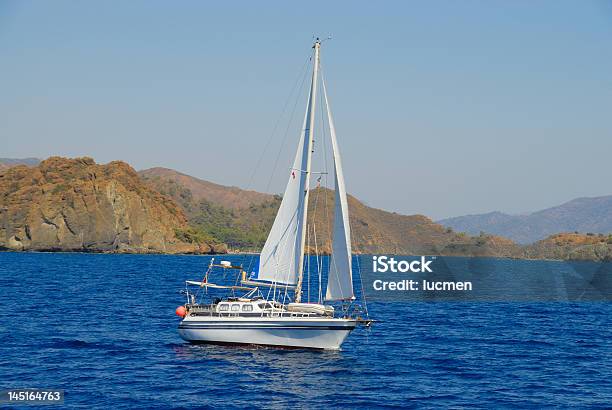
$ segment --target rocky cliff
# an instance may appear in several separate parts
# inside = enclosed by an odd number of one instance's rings
[[[136,172],[124,162],[115,161],[105,165],[96,164],[91,158],[68,159],[53,156],[34,167],[15,166],[0,172],[0,249],[50,251],[133,252],[196,253],[225,252],[224,246],[213,242],[193,241],[187,242],[183,233],[188,230],[186,218],[181,209],[169,198],[151,189],[142,183]]]

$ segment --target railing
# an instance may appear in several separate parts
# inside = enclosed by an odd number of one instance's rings
[[[214,310],[211,306],[193,305],[186,305],[188,311],[190,316],[223,317],[267,317],[271,318],[278,317],[282,318],[287,317],[309,318],[310,317],[321,317],[325,315],[313,313],[278,311],[278,310],[259,312],[240,312],[242,311],[234,312],[230,311],[218,312]]]

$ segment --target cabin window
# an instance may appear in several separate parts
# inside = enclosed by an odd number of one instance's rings
[[[239,311],[240,309],[240,305],[236,304],[233,304],[231,307],[231,311]]]
[[[260,303],[259,306],[261,309],[269,309],[273,308],[272,304],[268,303]]]
[[[250,305],[243,305],[242,307],[242,311],[247,312],[253,311],[253,306],[249,304]]]
[[[227,304],[221,304],[219,307],[219,311],[228,311],[229,309],[229,305]]]

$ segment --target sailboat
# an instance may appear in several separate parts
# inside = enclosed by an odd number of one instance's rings
[[[347,198],[340,154],[325,84],[320,75],[320,57],[321,41],[317,38],[313,46],[313,65],[308,100],[298,147],[281,203],[255,269],[248,276],[242,265],[236,266],[225,260],[216,265],[213,258],[203,279],[199,281],[186,281],[187,304],[176,309],[182,319],[178,327],[179,336],[191,343],[246,344],[319,349],[339,349],[346,338],[359,325],[369,326],[372,322],[356,304],[353,286],[351,239]],[[320,81],[325,105],[333,155],[335,191],[334,215],[325,299],[312,302],[303,300],[303,285],[308,211],[311,177],[311,159],[313,151],[316,104]],[[230,286],[212,283],[212,273],[216,268],[236,271],[238,279]],[[197,302],[201,289],[229,289],[234,296],[215,299],[209,303]],[[330,303],[342,303],[341,309],[335,309]],[[189,289],[194,286],[199,288],[197,294]]]

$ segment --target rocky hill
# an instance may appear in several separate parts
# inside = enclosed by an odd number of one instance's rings
[[[128,164],[118,161],[103,165],[96,164],[91,158],[66,159],[53,156],[36,166],[14,165],[0,172],[0,249],[11,250],[118,252],[204,253],[226,251],[225,242],[235,251],[257,251],[262,247],[281,201],[281,197],[215,184],[167,169],[159,168],[143,171],[140,177]],[[353,197],[348,196],[354,253],[378,253],[508,257],[512,258],[612,260],[612,236],[589,234],[556,234],[530,245],[523,246],[503,237],[483,233],[471,236],[441,225],[422,215],[403,215],[369,207]],[[330,252],[330,228],[332,224],[334,196],[331,190],[319,188],[312,191],[309,212],[309,251]]]
[[[19,165],[0,172],[0,249],[48,251],[135,252],[191,253],[223,251],[224,247],[211,240],[207,241],[187,235],[189,228],[183,211],[170,199],[151,189],[141,181],[136,172],[126,163],[117,161],[104,165],[97,164],[90,158],[69,159],[57,157],[52,157],[33,167]]]
[[[245,190],[235,187],[224,186],[190,176],[168,168],[157,167],[144,170],[138,172],[143,179],[151,184],[158,190],[166,192],[175,197],[176,190],[181,190],[192,198],[183,198],[188,200],[192,200],[197,203],[203,200],[226,208],[235,209],[246,208],[254,204],[257,205],[273,199],[272,195],[249,190]]]
[[[612,235],[594,234],[559,233],[537,242],[531,245],[524,247],[523,257],[527,258],[542,259],[583,260],[608,261],[612,260]]]
[[[358,253],[375,253],[443,255],[497,256],[516,257],[520,251],[517,245],[508,240],[490,235],[472,237],[455,232],[436,223],[422,215],[403,215],[369,207],[350,195],[348,200],[353,246],[353,250]],[[327,252],[331,249],[331,239],[330,230],[332,226],[333,216],[334,192],[327,189],[319,189],[312,192],[309,213],[310,222],[316,225],[319,248]]]
[[[612,232],[612,196],[601,196],[603,197],[581,198],[575,199],[561,205],[524,215],[510,215],[499,212],[464,216],[446,219],[439,221],[440,224],[451,227],[457,231],[462,231],[472,235],[477,234],[481,231],[510,238],[519,243],[526,244],[541,240],[553,234],[564,232],[598,233],[607,234]]]
[[[367,253],[423,254],[457,256],[484,256],[518,258],[566,260],[570,259],[603,261],[612,259],[612,236],[588,234],[557,234],[530,245],[520,245],[507,238],[480,232],[475,235],[469,235],[441,225],[422,215],[403,215],[369,207],[353,197],[348,197],[354,253]],[[257,251],[263,246],[281,200],[279,196],[265,195],[250,203],[248,192],[235,187],[226,187],[215,184],[216,195],[194,195],[188,187],[168,169],[162,174],[158,173],[153,179],[145,174],[146,181],[155,189],[174,199],[185,212],[194,232],[213,237],[228,244],[235,251],[246,250]],[[311,191],[309,210],[309,224],[317,227],[317,250],[327,252],[331,249],[329,231],[332,224],[334,196],[332,191],[322,188]],[[215,198],[225,198],[232,195],[241,206],[227,207]],[[311,229],[309,250],[314,251],[314,233]],[[194,178],[201,188],[210,183]],[[180,174],[189,181],[192,177]]]
[[[233,250],[261,250],[274,219],[281,197],[245,191],[235,187],[225,187],[165,169],[156,168],[139,173],[153,189],[173,198],[183,208],[193,228],[228,244]],[[520,247],[508,240],[490,235],[471,237],[444,227],[421,215],[406,216],[369,207],[349,195],[349,209],[353,239],[353,250],[357,253],[379,253],[500,256],[514,257],[520,255]],[[311,193],[309,207],[309,224],[316,226],[318,251],[330,252],[330,233],[333,217],[334,194],[331,190],[320,188]],[[311,231],[310,251],[315,249],[314,231]],[[213,186],[214,192],[206,193],[208,186]],[[197,192],[192,190],[195,185]]]

